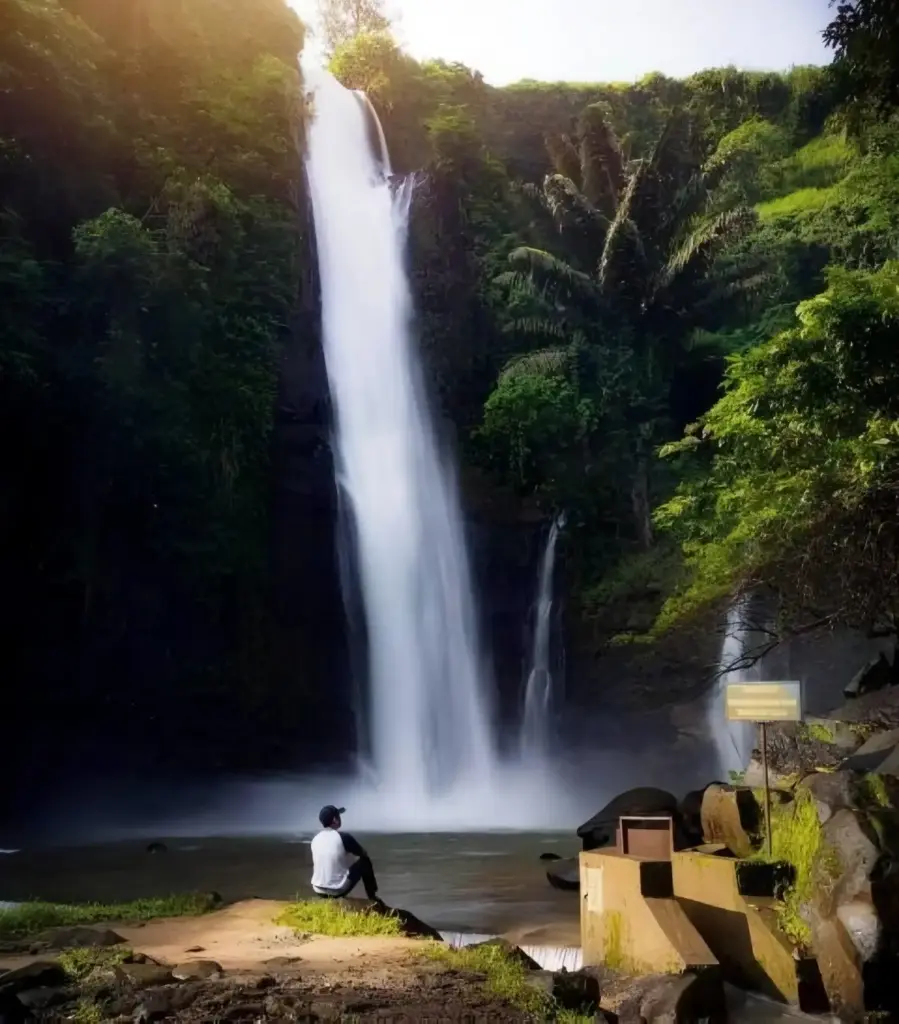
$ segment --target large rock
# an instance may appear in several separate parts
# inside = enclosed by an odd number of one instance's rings
[[[843,767],[849,770],[865,772],[873,772],[885,775],[899,776],[899,729],[892,729],[877,733],[867,739],[857,751],[845,761]]]
[[[595,975],[587,971],[569,972],[565,971],[555,972],[540,970],[528,972],[527,982],[530,986],[537,989],[556,1001],[561,1008],[584,1014],[594,1014],[598,1011],[601,996],[599,980]]]
[[[676,817],[678,813],[678,801],[671,793],[652,787],[643,787],[626,791],[612,800],[595,815],[578,828],[577,835],[582,840],[583,850],[592,850],[615,845],[618,822],[621,816],[656,816],[671,815]]]
[[[760,821],[758,805],[750,789],[719,784],[712,784],[704,791],[701,808],[701,822],[703,841],[708,844],[722,844],[737,857],[750,857],[759,844]]]
[[[720,971],[710,970],[699,973],[687,973],[680,975],[665,975],[644,979],[634,992],[623,1000],[617,1009],[619,1024],[727,1024],[727,1013],[723,985]]]
[[[61,966],[57,963],[49,961],[35,961],[24,966],[7,972],[0,977],[0,992],[9,992],[15,994],[31,989],[42,987],[52,987],[64,985],[67,981],[67,977]]]
[[[112,930],[83,926],[58,927],[45,930],[36,937],[35,944],[46,949],[58,950],[76,948],[102,948],[114,946],[124,942],[123,938]]]
[[[883,954],[899,940],[898,921],[892,919],[886,908],[897,903],[897,876],[882,869],[888,858],[868,817],[865,808],[870,780],[844,771],[830,781],[804,780],[802,785],[814,798],[821,830],[820,845],[814,862],[810,901],[801,911],[809,926],[812,947],[831,1009],[841,1020],[859,1021],[867,1011],[885,1009],[882,993],[890,993],[887,975],[894,973],[886,964]]]
[[[171,972],[172,976],[179,981],[190,980],[206,980],[221,977],[223,970],[222,966],[214,960],[195,960],[176,965]]]
[[[546,876],[551,886],[557,889],[569,891],[578,891],[580,887],[579,866],[578,857],[568,859],[560,859],[553,862],[546,872]]]
[[[155,963],[127,963],[115,966],[114,971],[116,978],[128,982],[136,988],[148,988],[169,983],[173,980],[173,974],[169,968]]]

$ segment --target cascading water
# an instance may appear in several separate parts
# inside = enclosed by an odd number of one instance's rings
[[[553,667],[551,663],[551,644],[555,557],[558,537],[565,524],[564,512],[554,520],[550,528],[539,569],[535,619],[530,664],[525,686],[521,733],[521,754],[524,759],[540,758],[546,754],[550,738],[550,725],[553,707],[554,689]]]
[[[314,216],[321,287],[324,351],[336,422],[336,463],[341,491],[351,510],[355,550],[353,559],[364,606],[368,652],[367,720],[371,766],[380,789],[412,798],[446,791],[466,778],[485,780],[496,766],[473,594],[454,473],[438,446],[412,338],[412,308],[404,258],[412,183],[408,180],[393,190],[384,137],[366,97],[346,90],[326,71],[303,69],[307,85],[312,90],[314,116],[309,130],[306,166]],[[376,127],[381,153],[373,152],[371,126]]]
[[[728,721],[726,714],[726,689],[728,684],[755,681],[758,671],[741,664],[747,654],[750,630],[747,626],[750,598],[745,596],[735,601],[728,612],[719,663],[719,678],[708,708],[709,725],[715,744],[722,773],[743,772],[749,764],[756,741],[756,727],[753,723]]]

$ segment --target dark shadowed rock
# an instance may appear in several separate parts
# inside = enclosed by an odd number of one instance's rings
[[[151,842],[146,848],[146,852],[152,854],[156,854],[168,852],[168,847],[163,842]]]
[[[619,1024],[727,1024],[727,1012],[723,985],[720,971],[710,970],[698,974],[666,975],[643,979],[632,995],[627,996],[618,1009]]]
[[[546,876],[551,886],[557,889],[569,891],[579,891],[580,885],[580,871],[578,858],[554,861],[553,866],[546,871]]]
[[[57,963],[48,961],[37,961],[10,971],[0,977],[0,992],[10,992],[14,994],[35,988],[47,986],[52,987],[66,985],[67,977],[61,966]]]
[[[57,950],[76,948],[100,948],[109,947],[123,943],[124,939],[115,932],[109,929],[103,929],[84,926],[50,928],[38,935],[36,941],[46,949]]]
[[[18,1001],[29,1010],[44,1010],[66,1001],[66,993],[63,989],[44,986],[20,992],[17,997]]]
[[[648,816],[677,815],[677,800],[671,793],[652,787],[643,787],[626,791],[612,800],[595,815],[578,828],[577,835],[582,841],[584,850],[600,849],[606,846],[614,846],[619,818],[623,816]]]
[[[34,1020],[33,1013],[9,990],[0,992],[0,1024],[24,1024]]]

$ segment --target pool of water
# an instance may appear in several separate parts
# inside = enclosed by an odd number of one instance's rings
[[[461,833],[369,835],[354,833],[373,858],[382,898],[389,904],[405,908],[440,930],[488,933],[538,933],[542,942],[578,943],[578,894],[556,891],[547,884],[541,852],[571,856],[579,845],[572,833]],[[289,899],[311,895],[308,884],[311,873],[309,836],[236,838],[159,838],[167,852],[147,853],[147,840],[28,850],[0,858],[0,900],[102,901],[109,902],[195,890],[219,892],[227,901],[249,898]]]

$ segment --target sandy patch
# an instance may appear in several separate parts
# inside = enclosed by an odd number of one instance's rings
[[[196,960],[213,960],[229,971],[275,970],[279,973],[301,972],[304,976],[336,981],[342,976],[353,976],[364,969],[366,985],[392,987],[413,979],[421,964],[417,954],[422,948],[422,940],[394,937],[333,938],[317,936],[301,939],[291,928],[275,925],[274,920],[287,904],[269,900],[247,900],[206,915],[156,920],[137,925],[110,924],[129,947],[158,961],[173,965]],[[0,957],[0,967],[10,969],[49,955]],[[266,960],[279,960],[275,967],[266,966]]]

